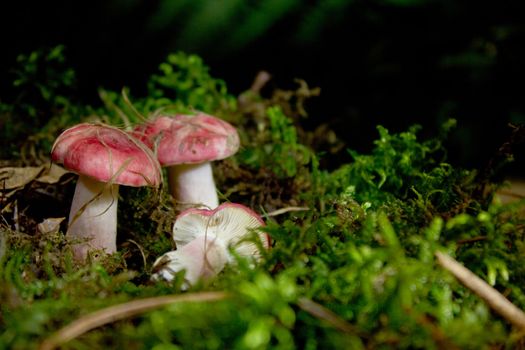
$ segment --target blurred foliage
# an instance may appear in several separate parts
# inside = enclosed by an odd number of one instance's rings
[[[250,2],[235,0],[229,0],[218,3],[212,1],[201,0],[197,1],[179,1],[175,4],[170,1],[160,1],[156,10],[149,19],[148,26],[158,31],[168,30],[174,20],[178,20],[182,27],[179,33],[178,42],[181,47],[195,46],[200,47],[213,44],[217,40],[221,40],[220,51],[227,50],[237,50],[247,45],[254,40],[262,36],[278,21],[300,7],[300,2],[296,0],[268,0],[257,2]],[[229,35],[224,38],[223,33],[225,28],[229,28]]]
[[[196,110],[212,113],[219,111],[227,111],[235,109],[235,101],[234,97],[228,94],[225,82],[211,77],[208,72],[209,68],[203,63],[201,58],[195,55],[188,55],[181,52],[167,56],[167,61],[158,66],[162,74],[158,75],[152,75],[148,83],[148,98],[143,107],[145,111],[154,111],[160,108],[164,110],[171,105],[175,100],[176,109],[190,108]]]
[[[209,75],[207,66],[196,56],[179,53],[171,55],[149,81],[147,96],[134,97],[127,88],[123,93],[101,89],[102,103],[90,107],[59,92],[70,83],[71,74],[53,73],[52,87],[20,83],[19,87],[35,89],[35,104],[44,101],[51,107],[47,119],[40,121],[43,130],[23,129],[24,135],[43,135],[35,141],[52,140],[61,129],[80,121],[97,120],[119,125],[141,122],[141,118],[164,111],[200,109],[229,119],[239,130],[244,148],[236,155],[215,165],[217,185],[223,199],[248,205],[266,216],[266,232],[272,237],[272,246],[256,268],[240,258],[212,281],[196,285],[188,291],[226,291],[230,297],[215,301],[178,303],[100,327],[62,345],[66,349],[98,348],[197,349],[379,348],[383,349],[524,348],[524,336],[491,312],[487,305],[436,264],[433,252],[440,250],[452,255],[507,296],[518,307],[525,308],[524,230],[523,200],[505,206],[492,198],[499,184],[488,181],[480,191],[477,171],[457,168],[447,163],[445,140],[456,123],[448,119],[434,137],[421,138],[419,125],[400,132],[381,126],[369,152],[348,151],[353,160],[330,171],[319,164],[326,151],[314,146],[329,144],[330,132],[305,131],[301,109],[305,96],[316,96],[304,84],[294,91],[281,91],[267,98],[255,88],[236,99],[228,93],[224,82]],[[181,293],[182,277],[170,283],[149,282],[152,263],[160,254],[172,249],[171,227],[176,214],[165,191],[123,189],[119,213],[118,254],[80,266],[72,261],[69,243],[64,239],[64,227],[54,233],[43,233],[37,228],[38,212],[47,207],[50,217],[67,217],[67,200],[52,206],[48,203],[60,193],[71,193],[74,184],[70,178],[44,188],[32,182],[13,192],[1,191],[0,258],[0,347],[12,349],[35,348],[53,333],[87,313],[130,300]],[[21,69],[17,81],[26,82],[34,71],[31,67]],[[4,101],[3,109],[19,114],[14,104]],[[5,150],[3,155],[17,161],[18,152]],[[277,209],[293,209],[278,215],[266,215]],[[43,192],[48,197],[36,207]],[[41,60],[44,67],[55,60]]]
[[[75,79],[75,74],[73,70],[65,66],[64,46],[60,45],[55,47],[47,52],[35,51],[28,55],[19,55],[17,59],[19,70],[14,70],[15,78],[12,85],[23,92],[17,97],[17,105],[31,117],[37,117],[37,111],[34,104],[39,101],[45,102],[54,107],[66,106],[69,102],[63,94],[63,90],[69,89],[73,86]]]
[[[64,54],[64,46],[59,45],[49,50],[34,51],[27,55],[22,54],[17,57],[17,67],[13,70],[12,93],[6,101],[4,95],[0,102],[0,137],[2,141],[0,149],[0,158],[5,158],[12,154],[18,154],[23,146],[21,142],[27,141],[26,136],[33,136],[48,124],[49,120],[57,114],[69,114],[74,113],[75,107],[71,100],[73,95],[75,80],[75,72],[66,64]]]
[[[159,65],[160,74],[153,74],[148,81],[147,86],[148,96],[141,98],[129,98],[130,92],[129,88],[124,87],[121,94],[109,90],[101,89],[99,93],[108,111],[108,123],[124,123],[127,127],[143,121],[148,114],[171,113],[187,113],[191,114],[200,111],[211,114],[215,114],[227,120],[236,107],[236,99],[228,93],[225,82],[210,76],[208,67],[203,63],[201,58],[195,55],[189,55],[181,52],[168,55],[167,60]]]
[[[323,95],[308,108],[312,113],[307,129],[323,123],[329,123],[337,135],[353,148],[366,152],[377,123],[391,129],[405,129],[416,123],[431,131],[451,117],[460,121],[448,140],[451,163],[479,167],[507,133],[506,122],[525,123],[525,106],[519,86],[525,78],[524,59],[525,25],[520,15],[524,10],[524,2],[513,0],[502,3],[477,3],[474,16],[471,2],[463,0],[375,0],[366,2],[347,0],[322,0],[303,2],[292,0],[239,1],[185,0],[79,2],[77,6],[48,7],[40,1],[5,3],[5,10],[0,12],[0,34],[4,53],[0,58],[0,67],[11,67],[18,52],[28,52],[34,48],[65,43],[70,50],[70,57],[80,82],[79,93],[92,104],[96,99],[96,89],[101,86],[115,92],[128,85],[133,97],[146,95],[148,80],[155,68],[168,54],[179,50],[200,55],[217,75],[227,80],[230,93],[239,94],[256,71],[264,69],[273,74],[281,87],[298,76],[323,89]],[[0,88],[7,89],[10,82],[6,68],[0,71]],[[520,156],[513,170],[517,175],[523,160]]]

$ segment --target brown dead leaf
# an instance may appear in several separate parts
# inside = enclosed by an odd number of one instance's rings
[[[39,166],[37,167],[10,167],[0,168],[0,188],[9,190],[23,187],[32,181],[36,179],[46,166]]]
[[[50,167],[46,167],[46,168],[42,174],[37,178],[36,177],[36,181],[43,183],[52,184],[59,182],[60,179],[64,174],[71,173],[71,172],[60,166],[56,164],[52,163]]]
[[[16,190],[17,189],[6,192],[1,193],[0,198],[0,212],[9,211],[13,208],[11,208],[10,198],[18,191]]]
[[[0,168],[0,189],[5,190],[20,189],[33,181],[37,181],[41,183],[51,184],[58,183],[60,179],[64,174],[69,173],[69,171],[60,166],[52,163],[51,166],[42,165],[37,167],[8,167]]]

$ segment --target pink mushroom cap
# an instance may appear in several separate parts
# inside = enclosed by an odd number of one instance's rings
[[[240,254],[245,256],[258,255],[256,247],[252,242],[244,242],[251,229],[257,229],[266,225],[259,215],[249,208],[243,205],[235,203],[224,203],[212,210],[193,208],[185,210],[178,215],[173,228],[173,237],[177,245],[182,246],[187,244],[200,235],[207,234],[211,237],[215,237],[224,241],[228,245],[232,244]],[[257,230],[258,235],[264,248],[269,250],[270,244],[270,237],[264,232]]]
[[[231,124],[210,115],[200,113],[196,115],[161,116],[145,124],[138,127],[133,131],[133,135],[152,149],[156,148],[158,160],[162,166],[169,166],[179,164],[195,164],[210,161],[223,159],[232,155],[238,150],[240,143],[237,131]]]
[[[51,155],[54,162],[63,164],[65,168],[77,173],[87,176],[102,182],[111,182],[115,184],[138,187],[143,186],[158,186],[161,182],[160,166],[152,152],[146,146],[134,139],[128,134],[120,129],[100,124],[82,123],[66,130],[56,139]]]

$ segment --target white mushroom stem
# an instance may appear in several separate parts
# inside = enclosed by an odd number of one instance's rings
[[[160,270],[151,277],[155,280],[163,280],[171,281],[179,271],[185,270],[185,276],[186,284],[182,287],[185,289],[200,280],[208,280],[216,276],[223,269],[230,259],[227,249],[223,241],[215,237],[208,237],[205,235],[200,235],[190,242],[174,251],[168,252],[158,259],[153,265]]]
[[[218,197],[212,171],[211,162],[205,162],[197,164],[182,164],[168,167],[168,183],[171,194],[179,204],[180,209],[191,207],[198,207],[210,209],[216,208],[219,204]]]
[[[73,242],[73,253],[76,260],[80,261],[84,261],[88,255],[88,251],[99,250],[103,250],[109,254],[116,252],[117,216],[118,192],[119,187],[118,184],[109,185],[86,176],[80,175],[76,186],[69,217],[69,227],[66,235],[69,240]]]

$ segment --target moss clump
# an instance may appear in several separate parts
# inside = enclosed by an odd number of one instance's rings
[[[90,107],[66,98],[68,108],[60,109],[36,135],[37,143],[52,140],[61,128],[92,117],[117,125],[140,122],[141,116],[160,108],[179,111],[195,108],[227,118],[238,127],[244,148],[235,156],[215,164],[216,180],[222,199],[242,203],[264,214],[273,245],[255,269],[242,260],[223,271],[217,279],[194,286],[189,292],[224,291],[227,297],[212,301],[178,303],[99,327],[62,345],[66,348],[137,348],[166,349],[361,348],[523,348],[523,335],[491,311],[486,304],[435,263],[434,251],[446,251],[507,296],[518,307],[525,308],[523,255],[524,227],[521,202],[504,205],[492,199],[497,186],[484,175],[493,172],[459,169],[447,163],[443,142],[454,121],[447,121],[436,137],[420,140],[417,126],[397,133],[378,126],[379,137],[368,155],[349,150],[353,160],[330,171],[319,166],[323,156],[315,145],[334,144],[329,132],[319,134],[302,129],[303,97],[316,95],[303,84],[295,91],[282,91],[266,99],[257,89],[241,95],[239,104],[227,92],[225,83],[212,77],[198,56],[179,54],[171,55],[149,82],[149,96],[129,99],[127,94],[103,91],[104,106]],[[151,263],[161,254],[172,249],[171,227],[176,215],[166,191],[146,189],[122,189],[119,210],[119,254],[80,267],[72,261],[68,242],[64,238],[64,225],[49,234],[38,230],[37,225],[42,219],[33,200],[44,188],[34,181],[14,190],[1,192],[2,223],[0,233],[0,344],[9,349],[35,348],[58,329],[95,310],[126,301],[180,293],[184,274],[179,273],[173,283],[150,283]],[[67,176],[48,186],[47,200],[62,198],[73,190],[74,178]],[[66,217],[67,205],[59,205],[46,216]],[[2,155],[17,163],[18,152]],[[15,111],[14,106],[5,103],[2,110]],[[88,112],[70,117],[73,110]],[[312,141],[312,135],[325,138]],[[56,97],[51,90],[49,102]],[[36,163],[43,160],[26,158]]]

